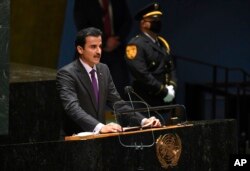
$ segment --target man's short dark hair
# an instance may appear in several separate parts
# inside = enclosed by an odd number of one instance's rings
[[[75,42],[75,47],[77,47],[79,45],[83,47],[84,47],[84,46],[86,42],[86,37],[89,36],[102,36],[102,32],[101,30],[94,27],[87,27],[89,28],[85,28],[79,31],[77,34]]]

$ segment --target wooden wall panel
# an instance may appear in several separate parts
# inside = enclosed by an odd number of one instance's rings
[[[64,17],[66,5],[67,0],[35,0],[11,0],[11,35],[10,58],[11,62],[27,64],[46,67],[53,68],[57,68],[57,61],[59,56],[59,52],[62,32],[63,30]]]

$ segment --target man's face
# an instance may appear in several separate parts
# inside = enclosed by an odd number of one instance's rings
[[[80,58],[86,63],[90,66],[92,67],[100,62],[102,45],[102,40],[101,36],[96,36],[98,37],[92,36],[87,36],[86,38],[86,42],[84,47],[78,46],[77,47],[78,53],[80,54]]]
[[[144,18],[143,20],[144,24],[143,27],[147,30],[149,30],[153,32],[154,33],[159,33],[161,30],[162,25],[161,20],[161,16],[157,15],[156,16]]]

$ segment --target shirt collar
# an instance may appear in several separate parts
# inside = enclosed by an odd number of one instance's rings
[[[155,43],[157,41],[155,39],[151,37],[148,33],[144,32],[143,32],[145,35]]]
[[[80,58],[79,58],[81,63],[88,73],[90,73],[91,70],[94,69],[97,71],[96,69],[96,65],[95,64],[93,68],[91,67]]]

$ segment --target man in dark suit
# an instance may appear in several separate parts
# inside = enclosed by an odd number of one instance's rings
[[[114,85],[107,65],[100,63],[102,48],[102,33],[98,28],[89,27],[78,32],[75,42],[76,53],[78,57],[71,63],[60,69],[57,74],[57,87],[63,107],[66,113],[66,116],[64,128],[66,135],[72,135],[73,133],[77,133],[85,131],[99,133],[117,132],[122,131],[121,126],[115,123],[105,125],[104,111],[106,104],[112,108],[115,103],[122,100]],[[150,124],[153,126],[160,126],[160,122],[153,117],[146,119],[142,115],[138,114],[133,116],[135,121],[140,121],[140,125]]]
[[[126,39],[130,31],[132,22],[131,16],[127,5],[126,0],[75,0],[74,9],[74,20],[78,31],[84,28],[89,27],[94,27],[98,28],[103,31],[103,52],[101,62],[107,64],[111,72],[112,77],[118,91],[123,98],[127,96],[124,95],[124,87],[129,84],[129,76],[127,67],[124,58]]]
[[[169,45],[165,39],[159,35],[161,28],[161,19],[162,13],[160,7],[158,3],[152,3],[143,8],[136,14],[135,19],[139,22],[141,33],[135,37],[131,39],[126,48],[126,53],[125,57],[128,65],[133,77],[133,88],[149,105],[154,106],[160,106],[172,103],[175,97],[176,82],[173,59],[170,53],[170,49]]]

